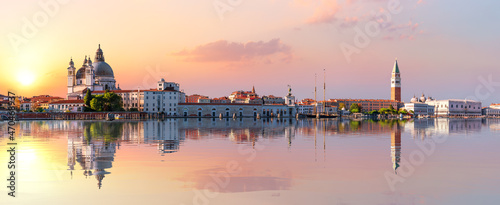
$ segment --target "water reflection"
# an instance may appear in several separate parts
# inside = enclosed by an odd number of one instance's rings
[[[392,131],[391,134],[391,155],[393,166],[393,168],[396,175],[397,173],[397,169],[398,169],[400,165],[399,165],[401,158],[401,129],[398,123]]]
[[[113,173],[119,173],[123,160],[121,150],[125,146],[145,148],[147,160],[170,159],[168,166],[173,170],[169,179],[183,182],[188,188],[205,189],[207,184],[214,182],[212,173],[222,172],[226,169],[225,162],[229,160],[237,160],[246,170],[241,173],[229,176],[230,183],[217,191],[227,193],[272,190],[288,190],[301,183],[296,183],[297,178],[315,178],[316,173],[322,173],[317,175],[318,180],[339,180],[343,177],[351,178],[350,174],[363,174],[362,170],[343,172],[343,166],[351,166],[352,160],[367,160],[357,164],[375,167],[379,166],[397,174],[401,172],[402,142],[405,142],[404,154],[416,149],[412,141],[421,140],[439,135],[468,134],[480,133],[483,129],[498,130],[499,120],[463,119],[441,119],[366,121],[334,119],[319,120],[311,119],[298,120],[292,119],[235,119],[170,119],[163,121],[24,121],[16,125],[24,140],[29,141],[52,141],[62,136],[67,137],[67,171],[73,175],[86,178],[96,184],[95,190],[104,187],[113,187]],[[252,152],[264,152],[255,161],[247,162],[245,156],[238,153],[239,146]],[[153,171],[165,165],[152,163],[146,165],[145,169],[150,169],[152,176],[164,176]],[[376,159],[379,149],[383,160],[371,162],[372,157]],[[264,143],[272,144],[266,150],[258,149]],[[374,145],[360,148],[365,142],[371,140]],[[5,133],[6,125],[1,123],[0,129]],[[387,153],[390,135],[390,159]],[[323,160],[317,160],[317,151]],[[208,143],[213,149],[204,148]],[[391,159],[392,171],[388,163]],[[323,173],[336,173],[336,176]],[[192,147],[186,146],[189,141]]]

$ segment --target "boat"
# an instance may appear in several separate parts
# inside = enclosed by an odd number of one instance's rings
[[[114,114],[110,113],[107,113],[106,116],[106,120],[109,121],[113,121],[115,118]]]
[[[125,117],[121,115],[115,115],[114,119],[116,120],[125,119]]]

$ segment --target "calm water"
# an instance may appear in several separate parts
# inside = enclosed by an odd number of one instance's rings
[[[18,137],[18,165],[17,198],[7,197],[7,188],[1,186],[0,204],[172,204],[176,205],[205,204],[405,204],[498,204],[500,200],[500,120],[458,120],[438,119],[407,121],[394,121],[286,120],[179,119],[162,121],[22,121],[16,125]],[[0,167],[0,177],[5,180],[8,176],[7,169],[7,124],[0,121]]]

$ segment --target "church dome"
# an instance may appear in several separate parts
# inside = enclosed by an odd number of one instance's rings
[[[99,61],[92,64],[93,65],[96,77],[113,77],[114,79],[114,74],[112,69],[110,65],[103,61]]]
[[[418,100],[415,96],[410,100],[411,103],[415,103],[419,101]]]
[[[421,97],[420,98],[421,103],[422,102],[426,102],[426,98],[423,93]]]
[[[76,74],[76,79],[83,79],[87,78],[85,76],[85,67],[81,67],[80,70],[79,68]]]

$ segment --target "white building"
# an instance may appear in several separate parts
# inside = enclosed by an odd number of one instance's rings
[[[177,116],[178,110],[177,108],[179,103],[185,102],[185,94],[178,89],[180,88],[179,84],[171,82],[166,82],[162,79],[158,82],[157,89],[148,90],[144,90],[144,112],[155,113],[163,113],[169,116]]]
[[[482,110],[482,114],[489,117],[499,117],[500,115],[500,104],[494,104],[490,105],[490,107],[483,108]]]
[[[434,107],[436,116],[478,116],[482,115],[482,103],[478,101],[468,100],[452,99],[447,100],[438,100],[426,101],[426,103]]]
[[[57,101],[49,103],[49,110],[52,112],[64,112],[68,111],[73,112],[83,112],[84,102],[83,100],[60,100],[58,101]]]

